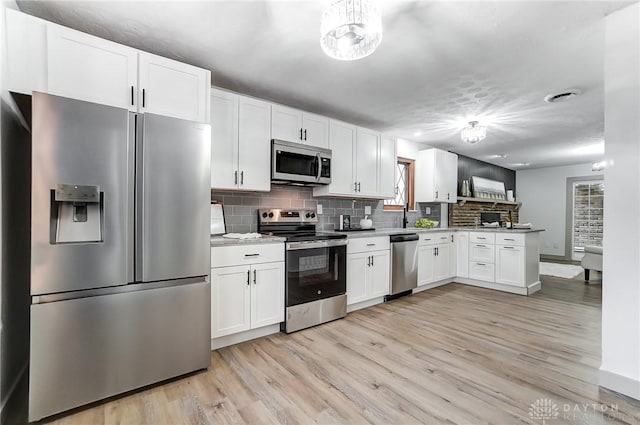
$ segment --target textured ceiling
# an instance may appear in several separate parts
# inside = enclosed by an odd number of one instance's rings
[[[411,141],[421,142],[512,168],[514,163],[531,163],[530,168],[593,161],[603,158],[603,91],[604,17],[630,2],[594,1],[474,2],[383,1],[382,5],[384,34],[382,44],[374,54],[360,61],[344,62],[327,58],[319,46],[319,17],[329,1],[180,1],[174,2],[18,1],[23,11],[73,28],[151,52],[211,69],[214,85],[384,131]],[[468,120],[477,118],[488,127],[487,139],[471,146],[460,141],[459,132]],[[569,102],[554,104],[543,103],[543,96],[570,88],[579,88],[584,94]],[[493,156],[507,154],[507,159]]]

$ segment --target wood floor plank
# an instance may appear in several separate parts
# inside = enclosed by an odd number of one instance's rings
[[[585,285],[578,279],[571,280],[543,277],[543,289],[529,298],[475,287],[451,284],[349,314],[347,318],[288,335],[278,334],[212,352],[212,366],[208,371],[163,384],[57,418],[51,423],[62,424],[292,424],[542,424],[541,420],[530,417],[530,405],[541,399],[549,399],[558,406],[559,416],[546,424],[640,424],[640,402],[599,387],[601,287],[597,285]]]

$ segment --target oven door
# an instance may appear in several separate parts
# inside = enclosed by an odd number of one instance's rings
[[[346,293],[346,246],[345,241],[340,241],[338,245],[322,246],[327,242],[295,243],[287,243],[286,260],[286,306],[289,307]]]

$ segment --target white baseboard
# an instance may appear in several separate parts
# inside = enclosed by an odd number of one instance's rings
[[[458,283],[490,289],[506,292],[522,295],[528,295],[540,289],[539,282],[537,282],[538,288],[529,292],[529,287],[523,287],[518,286],[506,285],[492,282],[484,281],[473,279],[467,278],[457,277],[453,279],[453,282]],[[531,287],[537,284],[533,284],[529,286]]]
[[[14,381],[10,387],[6,395],[2,398],[0,406],[0,418],[5,407],[7,403],[15,391],[19,383],[23,376],[27,372],[28,363],[26,363],[21,369]]]
[[[211,340],[211,351],[221,348],[251,340],[270,335],[275,334],[280,332],[280,324],[270,325],[251,330],[217,338]]]
[[[624,395],[640,400],[640,381],[609,371],[602,369],[599,370],[599,385],[603,387]]]
[[[450,283],[454,282],[454,278],[450,278],[440,281],[431,283],[424,285],[418,286],[417,288],[413,289],[413,294],[420,292],[449,284]]]
[[[383,303],[384,301],[384,297],[378,297],[376,298],[357,303],[349,305],[347,305],[347,313],[348,313],[369,307],[379,304]]]

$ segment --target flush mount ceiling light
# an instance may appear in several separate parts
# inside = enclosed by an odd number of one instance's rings
[[[379,9],[373,0],[336,0],[322,13],[320,28],[321,37],[320,41],[323,51],[332,58],[342,60],[355,60],[363,58],[374,52],[381,42],[382,38],[382,23]]]
[[[470,144],[474,144],[486,138],[486,127],[479,125],[478,121],[470,121],[469,126],[464,128],[461,133],[461,139],[465,142]]]

